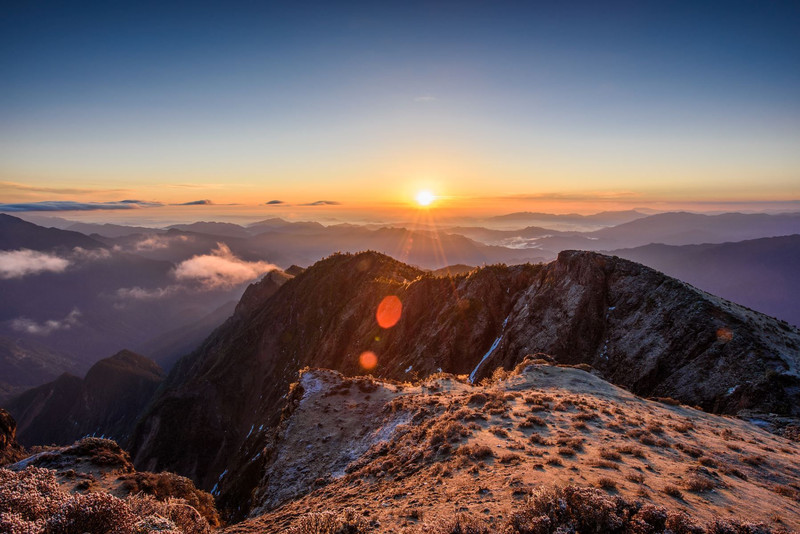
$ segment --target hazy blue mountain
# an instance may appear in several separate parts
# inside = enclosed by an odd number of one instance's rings
[[[630,249],[614,250],[609,253],[642,263],[687,282],[699,288],[745,306],[789,322],[795,325],[800,325],[800,241],[800,234],[782,237],[764,238],[731,243],[677,246],[661,245],[651,245]]]

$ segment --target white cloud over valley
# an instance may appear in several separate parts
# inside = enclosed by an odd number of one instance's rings
[[[25,276],[47,272],[62,272],[69,267],[70,261],[55,255],[47,253],[26,249],[11,251],[0,251],[0,279],[6,279],[21,278]]]
[[[180,263],[175,270],[175,276],[178,280],[199,282],[204,286],[209,288],[230,287],[256,278],[279,267],[264,261],[249,262],[236,257],[225,243],[217,243],[217,247],[208,254],[195,256]]]
[[[217,248],[206,254],[196,255],[179,263],[171,273],[178,283],[163,287],[147,288],[137,286],[117,289],[114,295],[120,299],[145,301],[170,297],[182,292],[204,290],[228,289],[240,284],[256,279],[269,272],[278,269],[276,265],[262,261],[245,261],[234,255],[226,244],[217,242]]]

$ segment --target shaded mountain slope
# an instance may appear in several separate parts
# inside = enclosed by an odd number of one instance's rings
[[[83,379],[66,374],[51,382],[25,392],[7,403],[7,407],[19,423],[19,440],[26,445],[57,444],[64,445],[88,434],[104,435],[125,442],[129,435],[137,418],[163,380],[163,373],[156,363],[140,355],[124,350],[93,365]]]
[[[236,304],[235,300],[224,304],[206,316],[156,337],[137,347],[137,352],[145,354],[166,370],[170,370],[180,357],[189,353],[201,344],[205,338],[226,320],[233,313]]]
[[[652,245],[631,249],[616,250],[611,253],[649,266],[694,285],[699,288],[791,323],[800,326],[800,286],[797,282],[797,277],[800,272],[800,235],[785,236],[750,240],[731,243],[675,246],[663,245]]]
[[[229,509],[246,498],[261,473],[259,454],[286,405],[285,390],[303,366],[326,367],[351,375],[363,373],[358,357],[367,350],[377,356],[376,376],[405,380],[439,371],[470,375],[478,380],[501,366],[511,368],[529,353],[545,352],[566,363],[590,363],[612,381],[643,395],[670,396],[711,411],[734,414],[742,409],[798,415],[800,332],[771,318],[724,301],[646,267],[622,259],[572,250],[548,265],[490,266],[456,277],[436,277],[377,253],[339,254],[318,262],[265,298],[258,298],[259,283],[248,289],[234,315],[194,352],[179,362],[134,434],[132,449],[137,467],[149,470],[170,469],[194,479],[206,490],[216,485]],[[376,323],[376,311],[383,298],[392,295],[402,301],[402,316],[394,327],[385,330]]]
[[[252,518],[225,530],[229,533],[282,532],[311,512],[336,511],[349,507],[377,532],[417,532],[418,525],[442,523],[457,512],[485,520],[497,532],[554,532],[550,530],[501,529],[515,511],[525,510],[525,498],[548,487],[572,485],[596,489],[586,493],[612,503],[615,496],[656,506],[677,514],[679,509],[688,510],[692,521],[702,524],[715,519],[772,522],[772,527],[798,529],[800,520],[797,454],[800,446],[743,421],[707,414],[688,407],[644,400],[581,370],[525,363],[505,377],[476,387],[449,375],[436,375],[415,384],[386,383],[365,377],[349,379],[329,370],[314,369],[304,372],[291,394],[291,405],[275,439],[263,452],[269,458],[252,498]]]

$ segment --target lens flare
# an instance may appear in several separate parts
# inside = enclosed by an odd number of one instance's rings
[[[400,320],[402,313],[402,304],[399,298],[393,295],[389,295],[382,300],[377,309],[376,314],[376,319],[380,327],[387,329],[392,327]]]
[[[721,327],[716,331],[717,340],[726,343],[732,340],[734,335],[733,331],[725,327]]]
[[[370,351],[364,351],[359,357],[359,363],[361,367],[365,370],[372,370],[377,366],[378,360],[377,356],[374,352]]]

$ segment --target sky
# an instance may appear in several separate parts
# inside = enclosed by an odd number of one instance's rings
[[[514,211],[590,212],[608,209],[800,209],[800,2],[324,2],[158,2],[53,3],[30,1],[5,5],[0,12],[0,202],[5,210],[87,208],[104,214],[185,213],[196,219],[209,215],[332,217],[343,211],[388,214],[413,209],[416,192],[429,189],[437,198],[430,208],[446,213],[506,213]]]

